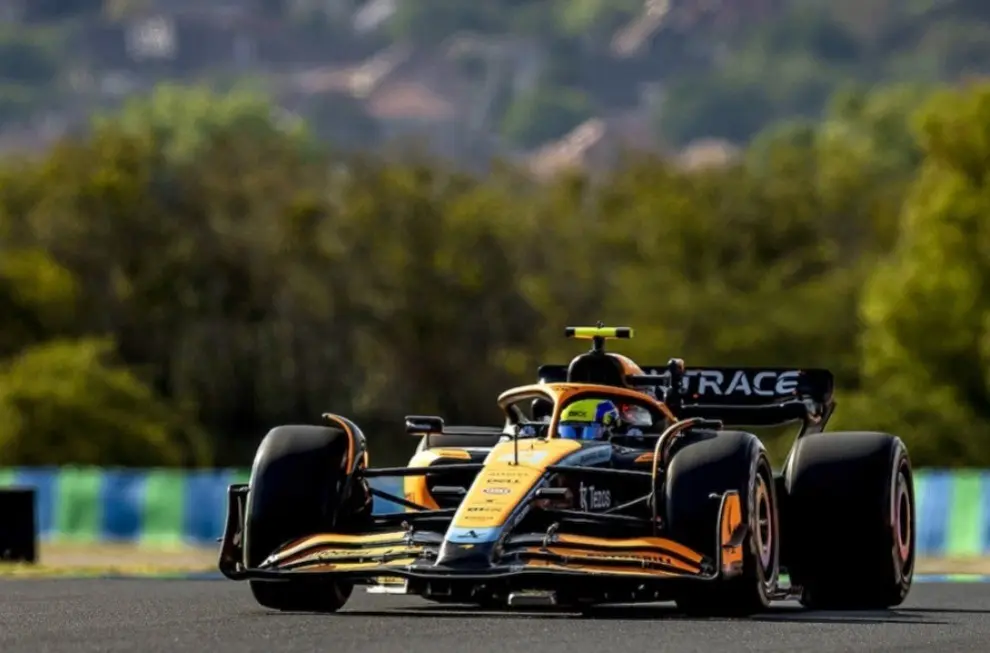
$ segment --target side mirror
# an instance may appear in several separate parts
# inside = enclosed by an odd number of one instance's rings
[[[443,432],[444,426],[444,421],[441,417],[433,416],[419,416],[414,415],[405,417],[405,423],[406,433],[410,435],[435,434],[439,434]]]
[[[424,444],[428,449],[430,445],[430,436],[433,434],[442,434],[444,427],[444,420],[436,416],[419,416],[413,415],[405,417],[405,426],[407,435],[423,435],[425,440]]]

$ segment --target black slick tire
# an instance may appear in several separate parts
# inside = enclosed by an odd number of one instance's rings
[[[244,557],[247,567],[256,567],[278,548],[294,539],[333,528],[340,504],[340,493],[347,476],[346,464],[350,435],[344,428],[300,425],[275,427],[266,435],[257,452],[251,474],[245,519]],[[353,587],[350,583],[332,582],[250,580],[250,588],[257,602],[267,608],[283,611],[334,612],[340,609],[350,597]]]
[[[669,535],[673,540],[713,559],[717,558],[720,498],[725,491],[739,491],[744,521],[748,526],[743,548],[743,574],[728,579],[709,581],[687,581],[676,602],[680,611],[697,616],[745,616],[761,612],[768,608],[779,579],[780,544],[776,490],[771,466],[763,445],[753,434],[735,431],[688,435],[689,441],[674,453],[667,470],[665,486],[666,515]]]
[[[874,610],[891,608],[903,603],[913,582],[916,540],[914,482],[908,451],[900,439],[890,434],[873,432],[827,432],[801,438],[796,444],[785,469],[786,506],[785,521],[788,543],[788,568],[793,584],[802,588],[801,603],[811,609],[851,610]]]

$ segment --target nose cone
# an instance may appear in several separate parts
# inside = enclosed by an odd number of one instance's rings
[[[437,564],[455,567],[486,567],[493,565],[493,556],[495,543],[502,529],[496,528],[460,528],[452,526],[448,531],[437,558]]]

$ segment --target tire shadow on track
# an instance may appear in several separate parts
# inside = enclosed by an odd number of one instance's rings
[[[942,612],[955,612],[951,610],[906,609],[902,610],[859,612],[818,612],[798,608],[778,607],[759,615],[737,618],[711,617],[692,617],[678,611],[672,606],[613,606],[593,608],[583,612],[558,609],[523,609],[511,611],[501,611],[463,606],[442,605],[438,606],[407,607],[381,610],[346,610],[336,613],[341,617],[407,618],[412,617],[435,619],[440,618],[463,619],[467,618],[490,619],[538,619],[611,620],[624,621],[635,620],[695,622],[740,621],[771,623],[888,625],[893,624],[922,625],[944,625],[952,622],[932,618],[932,614]]]
[[[916,608],[910,607],[908,608],[899,608],[901,612],[912,614],[948,614],[971,615],[986,615],[990,616],[990,609],[962,608]]]

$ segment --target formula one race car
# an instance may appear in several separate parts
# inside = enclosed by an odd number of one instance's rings
[[[503,608],[538,603],[582,608],[593,604],[669,601],[691,614],[745,615],[759,612],[776,600],[796,598],[810,608],[881,609],[901,604],[911,587],[915,555],[915,508],[911,463],[902,440],[880,432],[822,432],[834,408],[832,374],[821,369],[687,368],[677,358],[648,374],[627,357],[604,351],[606,338],[631,338],[631,328],[567,328],[566,335],[593,340],[593,348],[566,366],[542,366],[539,383],[510,389],[497,398],[506,420],[503,427],[446,427],[441,417],[407,417],[407,431],[422,440],[407,468],[369,468],[365,436],[351,420],[329,413],[323,426],[281,426],[270,431],[259,446],[248,485],[231,485],[219,568],[231,580],[247,579],[259,604],[277,610],[333,612],[344,606],[356,584],[377,592],[413,594],[433,600]],[[803,425],[780,473],[774,473],[762,442],[751,433],[723,425],[768,426],[793,422]],[[372,511],[374,497],[398,508],[391,512]],[[381,489],[389,476],[399,489],[392,493]]]

